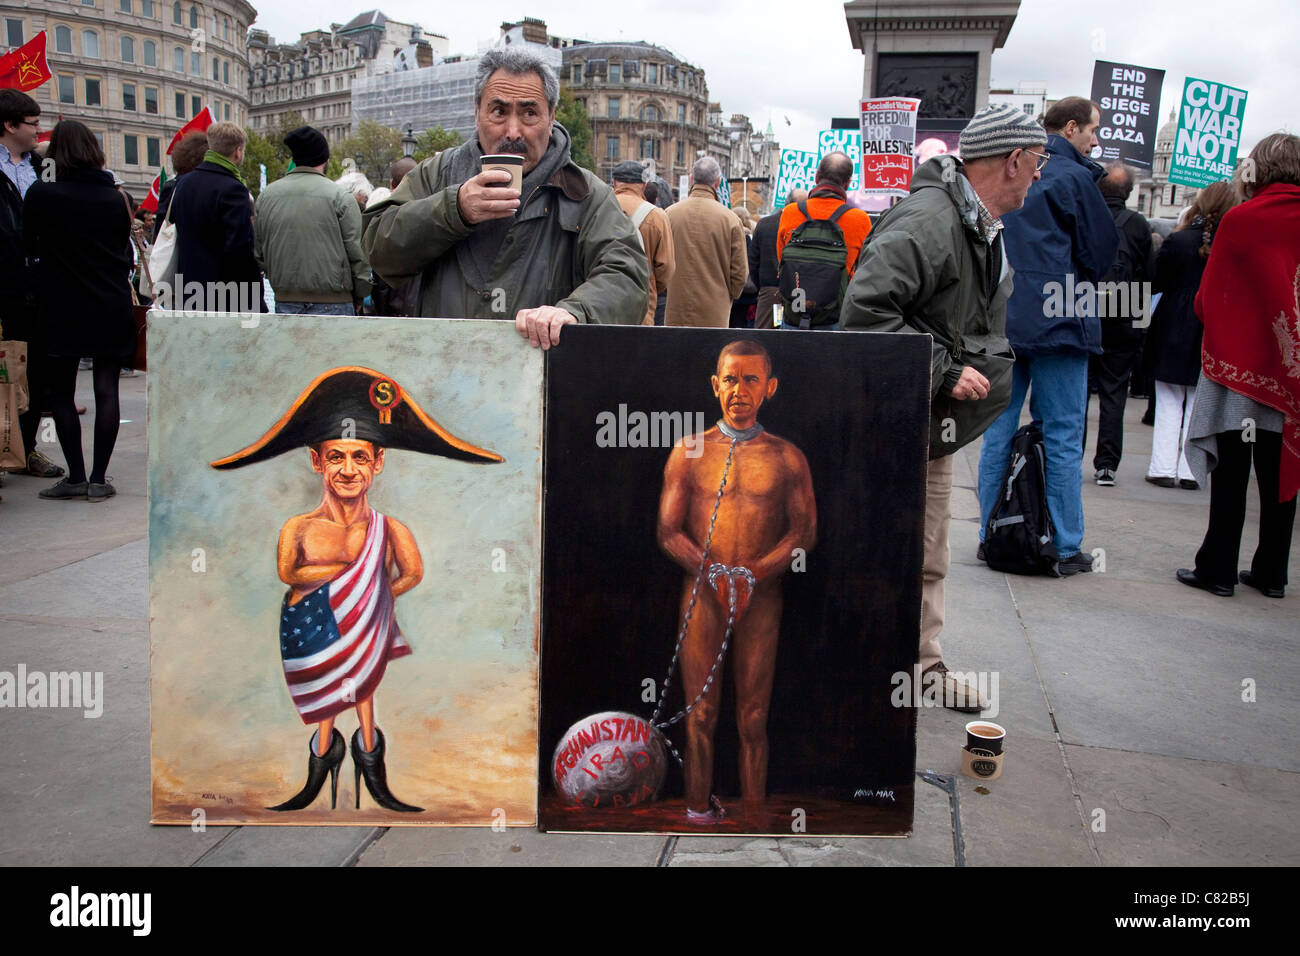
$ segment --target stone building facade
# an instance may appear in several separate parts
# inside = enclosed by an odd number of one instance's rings
[[[247,72],[244,37],[257,12],[245,0],[75,0],[6,0],[2,10],[4,50],[23,44],[43,30],[47,32],[47,59],[53,78],[29,94],[41,105],[44,128],[51,129],[59,117],[84,122],[102,142],[109,168],[117,173],[137,200],[142,200],[163,164],[166,149],[174,133],[206,105],[217,118],[245,125],[248,117]]]
[[[344,25],[331,24],[330,29],[304,32],[296,43],[277,44],[264,30],[254,29],[248,34],[247,49],[249,76],[249,126],[264,136],[278,130],[280,114],[291,111],[299,112],[307,123],[323,131],[332,146],[353,133],[353,86],[358,80],[428,67],[449,51],[447,37],[425,31],[419,26],[390,20],[378,9],[360,14]]]
[[[733,114],[725,121],[719,104],[710,104],[709,138],[711,155],[718,158],[730,186],[733,208],[743,205],[753,214],[762,215],[772,211],[773,199],[771,192],[780,171],[780,146],[775,137],[770,121],[765,131],[755,131],[749,117],[743,114]]]
[[[615,165],[627,159],[653,163],[654,172],[676,188],[680,175],[687,174],[698,155],[711,152],[709,140],[709,102],[704,71],[682,60],[664,48],[646,42],[604,43],[575,41],[562,51],[561,83],[587,109],[593,128],[592,150],[598,175],[608,182]],[[729,154],[729,148],[715,156],[720,160]]]

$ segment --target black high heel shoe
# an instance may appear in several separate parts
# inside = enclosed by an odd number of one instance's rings
[[[281,804],[267,808],[273,811],[290,811],[304,809],[313,803],[323,786],[327,773],[331,779],[331,810],[336,807],[337,782],[339,769],[346,753],[345,741],[335,728],[332,732],[330,747],[325,756],[317,756],[315,749],[315,734],[309,744],[309,760],[307,781],[300,792]]]
[[[356,808],[360,807],[360,781],[363,774],[367,789],[375,802],[385,809],[400,812],[423,812],[423,808],[406,804],[394,797],[388,788],[384,761],[385,741],[381,730],[376,726],[374,730],[375,736],[375,749],[369,752],[364,751],[363,739],[360,727],[354,734],[351,743],[355,772]]]

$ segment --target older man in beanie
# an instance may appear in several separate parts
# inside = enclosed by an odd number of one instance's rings
[[[659,293],[665,291],[675,271],[675,259],[672,232],[666,214],[646,198],[646,186],[649,181],[649,173],[642,164],[630,160],[619,163],[613,170],[612,177],[615,197],[638,231],[650,270],[648,306],[642,325],[653,326]]]
[[[1120,234],[1096,182],[1105,172],[1087,156],[1097,144],[1098,106],[1085,98],[1068,97],[1055,104],[1043,119],[1048,135],[1045,152],[1052,160],[1020,209],[1006,219],[1006,253],[1020,276],[1008,305],[1007,334],[1017,356],[1009,408],[989,427],[981,449],[978,485],[981,514],[981,537],[996,504],[1024,401],[1032,383],[1031,414],[1041,424],[1046,461],[1046,498],[1055,533],[1059,577],[1092,570],[1092,557],[1083,550],[1082,470],[1088,395],[1087,380],[1090,355],[1101,352],[1102,332],[1094,287],[1115,261]]]
[[[324,176],[330,155],[326,137],[316,129],[306,125],[290,132],[284,139],[296,165],[282,178],[265,187],[255,204],[255,252],[275,293],[276,312],[294,314],[355,315],[360,302],[370,291],[370,269],[360,246],[362,216],[354,197]]]
[[[914,172],[909,195],[889,211],[868,236],[841,311],[842,329],[884,332],[913,332],[932,336],[932,397],[924,532],[922,614],[918,670],[923,684],[940,685],[945,706],[970,713],[987,707],[974,682],[947,670],[938,638],[945,619],[945,582],[951,560],[948,537],[954,452],[980,436],[1010,401],[1013,356],[1004,333],[1012,273],[1003,250],[1001,216],[1020,208],[1045,159],[1046,132],[1021,111],[1009,106],[992,106],[978,112],[960,136],[961,160],[947,153],[926,161]]]

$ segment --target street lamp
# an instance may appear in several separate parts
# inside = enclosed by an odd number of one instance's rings
[[[413,128],[408,127],[406,134],[401,140],[404,158],[412,158],[417,145],[417,139],[413,132]]]

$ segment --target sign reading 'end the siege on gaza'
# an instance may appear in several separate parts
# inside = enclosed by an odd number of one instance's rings
[[[1247,90],[1189,77],[1185,81],[1180,111],[1180,117],[1169,174],[1169,182],[1199,188],[1233,177],[1247,96]]]
[[[1091,98],[1099,105],[1100,123],[1097,133],[1101,148],[1100,161],[1104,163],[1120,161],[1147,169],[1152,168],[1159,110],[1159,102],[1165,71],[1133,65],[1098,60],[1095,64]]]

